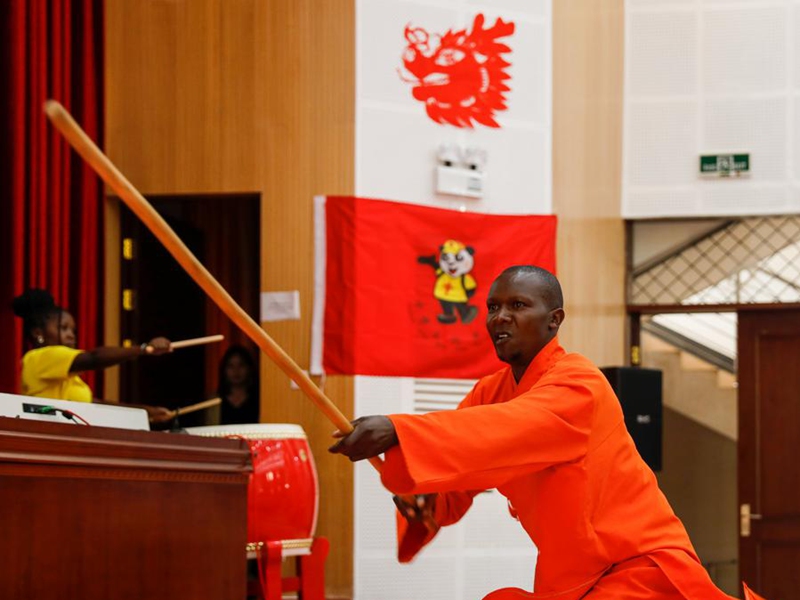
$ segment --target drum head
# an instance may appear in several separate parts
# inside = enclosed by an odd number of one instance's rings
[[[296,424],[276,423],[266,423],[262,424],[246,424],[192,427],[186,428],[186,432],[193,435],[208,437],[238,437],[246,439],[306,439],[306,435],[302,427]]]

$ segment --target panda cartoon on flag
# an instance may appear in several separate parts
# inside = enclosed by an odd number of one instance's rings
[[[448,239],[440,246],[438,255],[422,256],[417,258],[418,263],[429,265],[435,269],[436,278],[433,293],[441,305],[442,313],[437,316],[439,322],[445,324],[453,324],[457,322],[459,316],[462,323],[469,324],[474,320],[479,311],[477,307],[469,304],[469,300],[474,296],[477,285],[474,277],[470,274],[474,266],[474,249],[456,240]]]

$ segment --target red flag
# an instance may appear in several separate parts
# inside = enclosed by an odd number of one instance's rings
[[[501,365],[485,330],[486,299],[491,282],[505,267],[528,263],[554,271],[556,216],[498,215],[461,212],[395,202],[348,197],[317,198],[316,211],[317,260],[315,274],[314,338],[312,344],[312,372],[317,373],[474,379],[496,371]]]

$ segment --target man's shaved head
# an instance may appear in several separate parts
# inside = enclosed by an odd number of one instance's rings
[[[535,278],[541,286],[542,293],[549,310],[559,308],[563,308],[563,296],[560,284],[557,278],[550,272],[540,267],[529,265],[517,265],[506,268],[498,277],[508,277],[514,280],[525,278]]]

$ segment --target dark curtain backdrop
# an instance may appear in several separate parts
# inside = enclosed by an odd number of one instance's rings
[[[4,189],[0,197],[0,391],[15,392],[19,391],[19,365],[23,349],[21,320],[14,317],[10,307],[12,298],[30,286],[49,289],[59,304],[73,313],[77,323],[79,347],[90,348],[100,345],[102,337],[102,183],[47,122],[41,108],[44,101],[51,97],[61,102],[94,140],[103,143],[103,0],[14,0],[0,3],[0,106],[3,129],[0,138],[0,159]],[[93,372],[84,377],[98,397],[102,392]]]
[[[250,316],[259,321],[259,298],[260,294],[259,201],[258,197],[245,199],[231,199],[221,198],[207,199],[193,204],[190,218],[205,234],[205,264],[209,270]],[[208,345],[206,353],[206,389],[215,393],[218,383],[219,364],[229,345],[241,345],[249,349],[257,365],[259,361],[259,350],[239,328],[210,299],[206,299],[206,330],[209,334],[225,334],[225,343]]]
[[[260,197],[256,195],[217,195],[158,197],[149,198],[161,214],[185,223],[195,229],[202,237],[203,254],[201,260],[211,273],[250,316],[259,322],[260,274]],[[230,345],[240,345],[250,350],[257,365],[259,356],[259,350],[240,329],[207,297],[197,288],[193,288],[204,297],[205,307],[204,331],[198,335],[224,334],[224,343],[205,345],[205,389],[210,395],[216,391],[218,384],[219,363]]]

